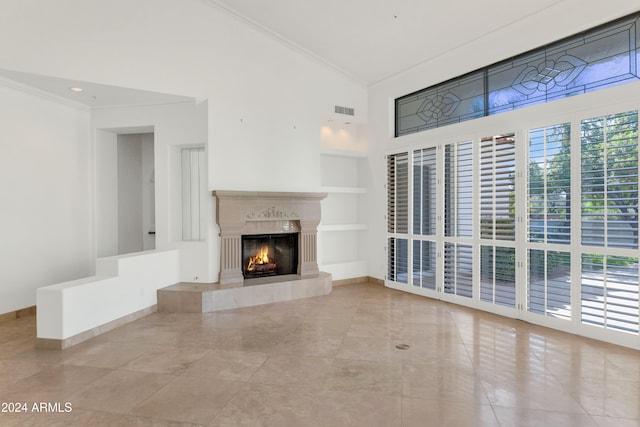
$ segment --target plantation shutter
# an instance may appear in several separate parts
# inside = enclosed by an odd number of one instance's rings
[[[387,224],[389,233],[396,234],[407,234],[409,230],[408,226],[409,222],[409,172],[408,153],[400,153],[387,156],[388,178],[387,187],[388,205]],[[388,269],[387,276],[389,280],[408,283],[408,237],[389,237],[388,242]]]
[[[388,156],[388,192],[388,233],[408,233],[408,211],[409,203],[408,198],[409,194],[408,189],[408,153],[401,153]]]
[[[569,252],[550,251],[534,249],[530,249],[528,255],[528,310],[533,313],[537,313],[545,316],[571,320],[571,258]]]
[[[413,162],[413,233],[420,235],[434,235],[436,230],[436,149],[433,148],[414,151]]]
[[[481,218],[480,231],[480,237],[484,239],[509,240],[515,240],[515,144],[514,133],[504,135],[482,138],[480,145],[480,214]]]
[[[445,243],[444,248],[444,292],[447,293],[470,298],[472,297],[473,287],[473,251],[471,245],[451,243]]]
[[[637,111],[587,119],[581,121],[581,172],[582,176],[581,225],[582,245],[628,248],[638,248],[638,118]]]
[[[640,278],[638,272],[638,257],[607,256],[594,254],[582,254],[582,277],[581,302],[582,322],[601,327],[630,333],[639,334],[639,299],[638,284]]]
[[[444,192],[445,202],[444,219],[445,237],[472,237],[473,205],[473,160],[472,141],[466,141],[445,145],[445,167]]]
[[[571,159],[570,142],[570,123],[565,123],[544,128],[534,129],[529,132],[529,166],[528,189],[528,238],[530,242],[566,244],[570,242]]]

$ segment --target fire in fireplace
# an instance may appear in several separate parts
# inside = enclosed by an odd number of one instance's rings
[[[297,274],[298,260],[298,233],[280,234],[242,235],[243,277],[246,279],[278,275]]]

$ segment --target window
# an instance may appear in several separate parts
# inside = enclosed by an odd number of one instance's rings
[[[480,237],[484,239],[515,240],[515,142],[514,133],[482,138],[480,144],[480,222]]]
[[[204,201],[207,194],[206,161],[205,151],[203,147],[185,148],[181,149],[182,161],[181,165],[182,173],[182,240],[206,240],[206,205]]]
[[[396,137],[481,117],[500,113],[639,80],[640,56],[640,12],[576,35],[447,81],[395,99],[395,133]]]
[[[408,202],[408,153],[400,153],[388,157],[388,179],[387,186],[388,208],[388,214],[387,218],[388,232],[393,233],[408,233]]]
[[[528,255],[528,310],[533,313],[537,313],[545,316],[571,320],[571,259],[569,252],[565,252],[530,249]]]
[[[638,235],[639,192],[638,114],[636,110],[596,116],[580,116],[585,106],[567,102],[578,107],[572,111],[549,114],[545,111],[542,117],[560,117],[557,123],[492,136],[434,146],[432,140],[388,156],[388,236],[389,260],[387,282],[403,289],[565,330],[635,347],[640,347],[640,271]],[[513,115],[518,123],[528,117],[525,112]],[[515,135],[528,135],[525,143]],[[611,93],[619,96],[618,88]]]
[[[478,71],[403,97],[396,100],[396,136],[405,135],[485,116],[484,83],[484,71]]]
[[[387,161],[388,172],[387,191],[388,205],[387,224],[389,233],[400,234],[406,234],[409,230],[409,164],[408,153],[402,153],[388,156]],[[408,283],[409,262],[408,245],[408,238],[390,237],[388,240],[388,279],[404,283]]]
[[[471,245],[450,243],[445,243],[444,250],[444,292],[468,298],[471,298],[473,294],[473,249]]]
[[[508,247],[481,245],[481,272],[480,299],[490,303],[512,307],[515,307],[516,290],[515,283],[515,248]]]
[[[426,149],[414,151],[413,162],[413,233],[421,235],[434,235],[436,224],[436,151],[435,147]]]
[[[602,117],[586,119],[581,122],[582,230],[582,245],[628,248],[638,248],[638,115],[635,111]]]
[[[528,237],[530,242],[538,242],[568,244],[570,240],[571,165],[570,136],[570,123],[557,125],[531,130],[529,134],[529,168],[528,191]]]
[[[445,201],[444,219],[445,235],[449,237],[472,237],[473,203],[473,148],[471,140],[452,144],[445,145],[445,177],[444,181]]]
[[[413,240],[413,271],[412,284],[415,286],[435,290],[436,288],[436,251],[435,242],[429,241]]]
[[[582,254],[582,287],[581,291],[582,307],[582,322],[604,328],[639,334],[639,303],[638,284],[640,278],[638,272],[638,257],[607,256],[596,254]]]

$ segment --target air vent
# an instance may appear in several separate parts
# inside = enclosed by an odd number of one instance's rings
[[[335,108],[335,113],[348,115],[353,116],[354,116],[355,113],[354,108],[339,106],[336,105]]]

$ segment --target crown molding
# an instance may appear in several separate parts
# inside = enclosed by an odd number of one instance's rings
[[[91,111],[90,107],[84,104],[38,89],[15,81],[4,77],[0,77],[0,86],[3,86],[12,89],[49,101],[68,107],[87,112]]]

